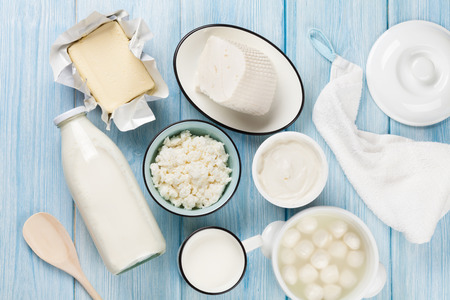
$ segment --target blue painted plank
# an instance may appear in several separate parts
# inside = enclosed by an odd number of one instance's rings
[[[438,224],[432,240],[428,243],[421,245],[410,244],[401,234],[393,231],[392,240],[392,270],[393,274],[392,283],[392,299],[450,299],[450,289],[449,285],[450,279],[450,238],[450,216],[446,215]],[[390,27],[402,22],[416,19],[434,22],[450,30],[450,1],[415,0],[413,1],[389,1],[389,23]],[[448,119],[436,125],[425,127],[412,127],[401,124],[393,120],[390,121],[391,133],[411,138],[420,141],[435,141],[450,144],[450,120]]]
[[[285,210],[276,207],[264,200],[255,188],[251,176],[251,167],[253,156],[257,148],[267,136],[254,137],[226,130],[237,146],[241,157],[242,165],[241,182],[235,195],[227,205],[210,216],[194,219],[183,219],[183,225],[182,236],[185,237],[196,229],[204,226],[215,225],[227,228],[243,239],[262,233],[266,225],[275,220],[284,220]],[[214,23],[222,23],[236,25],[252,30],[268,39],[280,48],[284,47],[284,1],[204,1],[182,1],[181,16],[181,31],[183,35],[199,26]],[[248,255],[248,264],[246,274],[241,283],[231,292],[221,296],[213,297],[219,299],[285,299],[284,294],[277,284],[271,266],[271,262],[262,255],[260,251],[256,250]],[[206,119],[182,96],[181,105],[182,119],[193,118]],[[196,292],[183,282],[182,287],[183,299],[203,299],[210,298]]]
[[[178,120],[179,112],[179,90],[172,71],[172,53],[179,39],[179,4],[175,1],[166,2],[156,1],[136,1],[127,3],[112,0],[99,3],[94,3],[90,1],[77,1],[77,14],[79,21],[95,10],[106,14],[124,8],[130,15],[130,19],[141,18],[145,21],[155,37],[146,44],[144,51],[156,59],[157,65],[170,90],[170,98],[149,103],[156,117],[156,121],[142,126],[135,130],[127,132],[119,132],[113,124],[111,130],[106,132],[104,123],[101,121],[99,108],[89,114],[89,119],[115,142],[125,155],[142,189],[167,242],[167,252],[162,256],[116,277],[109,273],[103,264],[78,212],[76,218],[76,241],[81,263],[87,276],[98,291],[105,299],[180,299],[179,280],[176,275],[176,256],[180,239],[180,217],[168,213],[155,203],[148,194],[143,181],[142,172],[142,163],[144,154],[150,141],[161,129]],[[78,283],[75,287],[75,299],[89,299],[88,295]],[[78,93],[77,105],[82,105],[82,95]]]
[[[324,192],[312,205],[333,205],[346,208],[362,218],[373,232],[380,248],[381,261],[388,266],[388,285],[376,299],[450,299],[448,283],[450,279],[449,239],[450,217],[446,216],[440,223],[431,242],[420,246],[410,244],[399,234],[390,230],[369,211],[348,182],[330,150],[311,123],[311,111],[318,94],[328,81],[330,64],[313,50],[306,38],[309,27],[319,27],[328,35],[340,55],[364,67],[371,45],[387,27],[411,19],[429,20],[450,28],[450,2],[430,0],[398,1],[255,1],[219,1],[191,0],[159,2],[155,0],[124,3],[114,0],[93,3],[83,0],[74,2],[46,0],[32,4],[21,0],[2,4],[0,27],[0,138],[0,153],[4,159],[0,162],[0,299],[89,299],[85,291],[68,276],[41,261],[31,252],[22,239],[21,228],[27,217],[38,211],[46,211],[55,215],[75,238],[82,265],[95,288],[107,299],[201,299],[208,298],[190,289],[179,276],[176,265],[176,255],[179,244],[193,230],[206,225],[218,225],[230,229],[243,239],[259,233],[272,221],[288,217],[299,210],[283,210],[268,203],[256,191],[251,178],[251,163],[256,149],[267,136],[255,137],[227,131],[236,143],[243,163],[242,179],[237,194],[224,208],[210,216],[192,219],[174,216],[158,207],[145,191],[141,171],[142,157],[150,139],[162,128],[180,119],[195,118],[206,119],[181,96],[172,69],[172,56],[179,39],[194,27],[210,23],[229,23],[245,27],[263,35],[284,50],[298,68],[305,87],[306,103],[300,119],[288,129],[303,132],[313,137],[324,148],[330,164],[330,178]],[[74,104],[74,90],[54,84],[48,61],[49,48],[57,36],[75,23],[75,13],[81,20],[94,10],[106,13],[121,8],[128,10],[132,18],[142,16],[156,36],[145,48],[146,52],[154,56],[171,92],[169,99],[150,104],[158,120],[131,132],[121,133],[114,127],[107,133],[121,148],[131,165],[168,242],[168,250],[165,255],[121,276],[113,276],[106,270],[78,213],[74,216],[73,204],[65,184],[61,166],[59,130],[50,122],[56,115],[82,103],[79,92]],[[419,140],[429,140],[450,143],[449,119],[433,127],[413,128],[399,124],[386,117],[373,102],[365,85],[357,124],[361,129],[374,132],[398,134]],[[275,280],[269,261],[257,251],[250,254],[247,274],[238,287],[230,293],[216,298],[227,299],[285,299]],[[98,127],[105,130],[97,109],[88,116]]]
[[[296,65],[303,81],[306,96],[304,109],[298,121],[288,129],[305,133],[317,141],[323,148],[329,163],[329,176],[327,184],[321,195],[307,207],[321,205],[339,206],[346,209],[358,216],[368,225],[375,237],[379,248],[381,262],[389,269],[390,261],[390,229],[379,220],[367,207],[350,184],[331,150],[317,131],[312,121],[312,109],[319,94],[328,82],[331,64],[316,51],[311,45],[308,38],[308,32],[311,27],[321,29],[331,42],[337,54],[365,69],[365,65],[370,48],[376,39],[386,28],[386,18],[387,14],[385,1],[292,1],[288,0],[286,9],[287,13],[287,39],[286,52]],[[369,98],[366,84],[364,83],[357,121],[358,129],[380,133],[388,133],[388,119]],[[390,282],[388,273],[388,282],[386,286],[376,299],[386,299],[390,297]],[[303,209],[288,211],[288,217]]]
[[[22,227],[27,218],[36,212],[45,211],[55,215],[72,235],[73,204],[61,200],[68,197],[68,192],[64,185],[60,159],[60,141],[59,132],[52,122],[53,118],[60,113],[73,107],[74,94],[72,90],[53,83],[53,79],[48,60],[50,46],[56,38],[59,29],[67,27],[75,19],[73,1],[41,1],[37,2],[15,1],[3,2],[0,11],[0,150],[1,158],[0,169],[0,299],[73,299],[73,278],[40,260],[27,245],[22,237]],[[66,98],[70,101],[60,101]]]

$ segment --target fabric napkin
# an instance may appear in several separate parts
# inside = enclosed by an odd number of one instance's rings
[[[368,207],[387,225],[403,233],[409,242],[421,244],[430,241],[438,222],[450,209],[450,145],[433,142],[419,142],[400,136],[385,134],[376,134],[359,130],[355,125],[362,89],[363,72],[361,68],[336,55],[330,43],[319,30],[312,29],[310,33],[311,42],[318,51],[332,62],[330,80],[319,96],[313,110],[313,121],[316,127],[334,153],[348,179]]]

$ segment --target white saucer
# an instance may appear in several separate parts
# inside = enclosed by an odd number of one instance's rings
[[[304,95],[302,83],[300,77],[291,61],[286,57],[284,53],[269,41],[261,36],[246,29],[230,25],[217,24],[203,26],[195,29],[186,35],[180,42],[175,51],[173,60],[175,75],[179,85],[187,100],[203,114],[214,121],[227,128],[240,132],[250,134],[270,134],[290,126],[298,117],[302,109],[304,101]],[[195,90],[194,79],[198,60],[207,40],[212,35],[214,35],[245,44],[266,54],[272,62],[276,70],[278,79],[275,95],[270,111],[265,116],[254,116],[237,112],[217,104],[207,96]]]
[[[434,124],[442,121],[450,116],[450,31],[434,23],[423,21],[408,21],[394,26],[380,36],[371,49],[367,63],[366,71],[367,83],[373,99],[383,112],[393,119],[401,123],[413,126],[425,126]]]

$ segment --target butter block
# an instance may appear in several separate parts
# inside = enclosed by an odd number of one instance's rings
[[[86,36],[71,45],[68,49],[68,53],[72,61],[79,73],[83,81],[85,81],[92,95],[95,99],[107,112],[111,113],[118,107],[145,93],[147,93],[156,87],[153,80],[142,62],[137,58],[133,54],[129,49],[129,40],[120,25],[116,22],[112,21],[101,26]]]

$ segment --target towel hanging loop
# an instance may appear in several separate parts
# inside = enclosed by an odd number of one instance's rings
[[[318,29],[314,28],[313,28],[309,30],[308,35],[309,38],[311,43],[316,50],[323,56],[331,62],[335,61],[336,55],[336,54],[333,47],[331,43],[323,33],[323,32]]]

